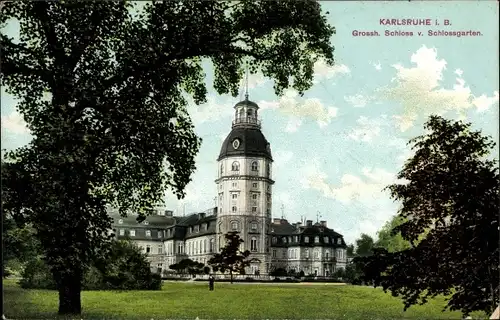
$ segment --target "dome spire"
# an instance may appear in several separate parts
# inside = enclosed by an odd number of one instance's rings
[[[249,72],[248,67],[248,63],[247,61],[246,71],[245,88],[245,100],[248,101],[248,96],[249,98],[248,91],[248,84]]]

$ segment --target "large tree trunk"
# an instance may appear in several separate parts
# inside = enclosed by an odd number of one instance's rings
[[[68,275],[63,276],[60,281],[58,290],[59,292],[59,308],[58,313],[61,315],[80,315],[82,310],[81,305],[81,282],[82,280],[78,273],[74,274]]]

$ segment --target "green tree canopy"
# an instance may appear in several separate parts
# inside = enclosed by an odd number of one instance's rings
[[[411,246],[409,241],[404,240],[400,233],[395,233],[396,227],[402,224],[405,220],[400,217],[396,215],[381,228],[377,233],[378,237],[377,241],[375,243],[375,247],[380,247],[385,248],[388,252],[392,252],[401,251],[407,249]]]
[[[356,249],[355,252],[357,256],[367,256],[372,254],[372,250],[374,246],[374,241],[372,237],[368,235],[363,233],[364,234],[361,234],[360,238],[355,241],[356,245]]]
[[[236,232],[231,232],[225,235],[226,245],[222,248],[219,253],[214,254],[212,258],[207,263],[212,266],[214,271],[219,271],[224,272],[229,271],[231,279],[231,284],[233,281],[233,273],[244,273],[245,268],[249,266],[254,262],[259,262],[259,260],[254,258],[250,258],[250,251],[246,250],[244,251],[240,250],[241,244],[244,242]]]
[[[195,169],[195,157],[201,142],[195,134],[186,107],[188,95],[197,103],[206,101],[206,87],[202,59],[211,60],[215,73],[213,86],[218,93],[236,95],[247,62],[251,73],[260,72],[275,80],[275,93],[280,94],[290,86],[302,92],[312,86],[314,63],[320,58],[333,65],[333,49],[330,40],[335,31],[326,21],[317,1],[156,1],[146,3],[142,11],[134,11],[131,2],[45,1],[10,1],[3,3],[0,21],[2,27],[11,20],[18,20],[20,28],[19,42],[7,34],[1,34],[2,57],[1,80],[7,91],[21,101],[16,107],[25,120],[33,138],[28,145],[8,154],[9,161],[15,163],[27,179],[17,203],[3,205],[33,223],[58,287],[60,314],[81,314],[81,278],[100,246],[113,236],[108,234],[111,224],[105,205],[117,206],[123,215],[131,211],[137,212],[141,221],[149,207],[162,199],[166,190],[171,190],[181,199]]]
[[[499,177],[498,162],[486,157],[495,144],[491,139],[471,129],[471,124],[450,121],[433,115],[424,126],[428,133],[411,140],[415,155],[406,162],[398,177],[408,182],[388,186],[393,198],[402,204],[398,216],[405,221],[393,229],[401,234],[403,239],[411,243],[412,247],[403,251],[391,253],[384,249],[377,249],[374,256],[362,259],[367,280],[373,280],[374,284],[403,297],[406,309],[412,305],[425,303],[428,297],[433,297],[440,294],[451,295],[446,307],[452,310],[461,310],[465,315],[477,310],[491,313],[499,303],[499,194]]]

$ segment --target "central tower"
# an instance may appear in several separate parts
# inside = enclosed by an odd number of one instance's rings
[[[237,232],[244,241],[242,250],[250,250],[252,258],[258,258],[260,262],[253,265],[246,272],[269,272],[270,256],[269,252],[270,242],[268,237],[271,220],[272,194],[272,158],[270,145],[261,131],[261,123],[258,117],[258,105],[254,102],[248,100],[248,94],[244,100],[234,106],[235,112],[231,131],[224,141],[218,159],[218,170],[216,182],[218,191],[217,244],[218,249],[224,245],[224,234],[231,232]]]

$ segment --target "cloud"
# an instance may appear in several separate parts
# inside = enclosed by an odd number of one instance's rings
[[[397,71],[392,86],[379,89],[377,93],[381,99],[399,102],[403,107],[403,113],[395,118],[401,131],[407,131],[420,116],[426,117],[431,114],[441,115],[447,112],[454,112],[463,118],[467,109],[475,107],[480,111],[486,110],[498,102],[498,92],[493,93],[492,97],[484,95],[477,97],[471,91],[470,87],[465,85],[465,81],[462,77],[463,71],[459,69],[455,70],[456,82],[451,88],[443,88],[441,84],[443,80],[443,73],[446,68],[447,62],[443,59],[438,59],[437,50],[423,46],[411,55],[411,61],[414,66],[408,68],[399,63],[392,66]]]
[[[382,67],[381,68],[381,63],[379,62],[375,62],[377,63],[371,63],[371,64],[377,71],[381,71]]]
[[[262,86],[263,85],[269,81],[269,79],[264,77],[262,73],[258,73],[256,74],[249,74],[248,77],[248,88],[251,89]],[[240,80],[240,87],[244,89],[246,88],[246,77],[242,77],[244,78]]]
[[[373,140],[373,138],[380,136],[381,131],[381,127],[384,125],[381,120],[371,119],[364,116],[360,116],[356,122],[358,126],[352,129],[350,133],[348,134],[348,138],[357,141],[369,142]]]
[[[372,206],[376,200],[387,200],[388,196],[382,191],[386,186],[395,183],[404,183],[401,181],[397,180],[395,174],[380,168],[363,168],[361,176],[350,174],[345,174],[341,177],[339,185],[331,185],[327,183],[328,176],[313,163],[313,164],[305,168],[304,173],[304,178],[302,182],[304,188],[320,191],[325,197],[334,199],[343,204],[360,203],[364,206]]]
[[[222,102],[217,100],[214,96],[208,96],[206,103],[200,105],[196,105],[192,99],[188,98],[188,105],[187,109],[190,116],[195,126],[204,123],[217,121],[223,118],[231,118],[234,112],[233,105],[228,99]]]
[[[364,96],[360,94],[356,94],[358,95],[350,96],[346,96],[345,95],[344,100],[349,103],[354,107],[359,108],[364,107],[373,99],[370,97]]]
[[[336,117],[338,109],[334,107],[328,107],[324,106],[320,99],[314,98],[303,99],[299,98],[298,93],[294,90],[289,89],[285,91],[284,95],[277,101],[261,101],[258,103],[261,109],[274,109],[289,117],[290,117],[289,121],[285,129],[288,132],[295,132],[303,124],[303,120],[308,119],[316,121],[319,127],[322,128],[328,125],[332,119]]]
[[[9,114],[5,116],[3,115],[1,116],[1,120],[2,128],[4,128],[8,131],[14,134],[29,134],[30,131],[27,127],[27,125],[22,116],[19,112],[15,111],[14,111]]]
[[[284,167],[293,159],[294,153],[290,151],[286,150],[276,150],[278,151],[273,151],[273,161],[274,159],[273,166],[273,172],[278,172]]]
[[[328,66],[324,59],[319,59],[314,66],[314,78],[313,83],[318,83],[325,79],[330,79],[338,75],[347,74],[351,73],[349,67],[343,64],[336,64],[333,66]]]

